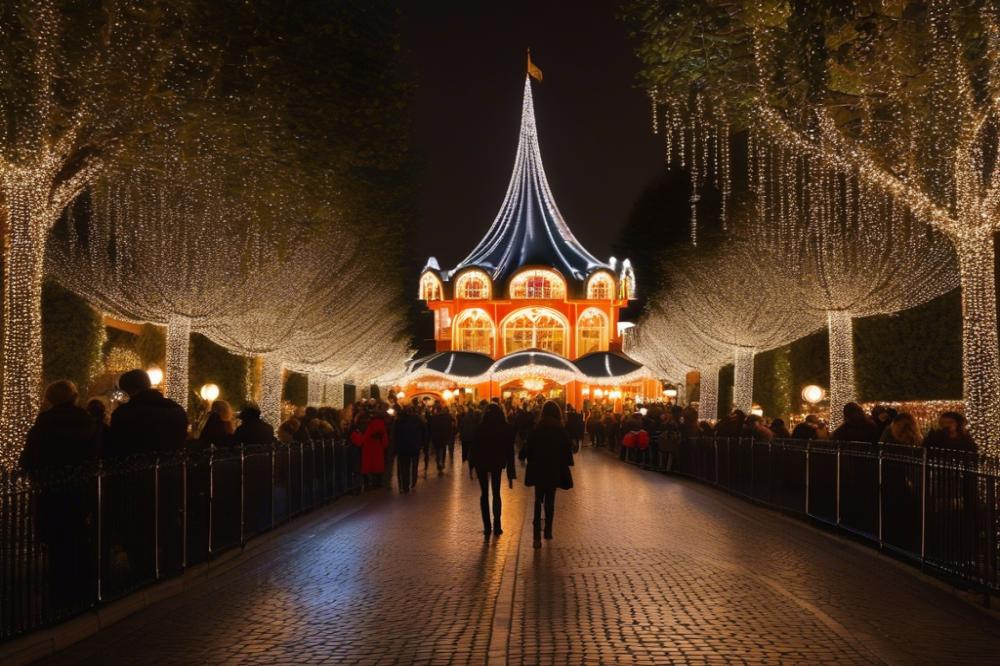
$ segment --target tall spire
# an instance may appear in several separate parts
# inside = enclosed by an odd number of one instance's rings
[[[491,273],[494,280],[504,280],[519,268],[528,265],[545,265],[554,267],[570,279],[582,280],[595,268],[608,266],[592,256],[575,238],[558,209],[548,184],[541,158],[534,112],[530,76],[525,77],[519,140],[512,176],[501,208],[486,235],[469,255],[452,272],[471,266],[481,267]]]

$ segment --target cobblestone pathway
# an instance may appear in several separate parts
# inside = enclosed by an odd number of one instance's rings
[[[577,489],[557,494],[554,539],[539,550],[531,549],[529,492],[518,483],[505,493],[505,535],[484,545],[478,514],[478,486],[461,468],[419,483],[416,493],[402,497],[383,491],[364,496],[361,508],[340,502],[282,537],[278,544],[217,578],[133,616],[58,655],[51,663],[124,663],[545,664],[782,662],[793,663],[1000,663],[1000,623],[889,562],[770,512],[694,483],[630,468],[603,454],[585,451],[574,471]]]

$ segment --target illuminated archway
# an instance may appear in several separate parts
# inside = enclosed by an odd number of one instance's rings
[[[577,322],[577,355],[581,356],[593,352],[608,350],[609,338],[609,321],[605,313],[596,308],[587,308],[580,316]]]
[[[483,353],[492,356],[495,336],[495,327],[488,313],[480,308],[474,308],[465,310],[455,318],[453,325],[452,348],[457,351],[466,351]]]
[[[569,325],[565,318],[559,313],[547,308],[526,308],[513,312],[505,318],[502,325],[504,349],[504,354],[510,354],[518,351],[535,348],[561,355],[566,356]]]
[[[424,301],[443,300],[443,291],[442,284],[439,278],[432,273],[428,272],[423,275],[420,281],[419,298]]]
[[[491,297],[491,282],[489,277],[485,272],[476,270],[470,270],[462,273],[455,281],[455,297],[465,299],[487,299]]]
[[[543,269],[530,269],[517,274],[510,282],[510,297],[516,299],[551,299],[566,298],[566,285],[564,279],[555,271]]]

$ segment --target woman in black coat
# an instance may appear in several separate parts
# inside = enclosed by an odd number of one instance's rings
[[[489,537],[491,533],[497,536],[502,535],[501,520],[501,510],[502,506],[500,493],[501,473],[506,467],[509,485],[515,477],[514,452],[514,429],[505,419],[502,408],[497,403],[490,403],[476,430],[469,456],[470,467],[476,470],[481,489],[480,503],[484,528],[484,537]],[[489,498],[490,487],[492,487],[493,502],[492,521],[491,526]]]
[[[570,469],[573,464],[572,442],[562,420],[562,413],[557,403],[548,400],[543,407],[538,425],[533,429],[525,445],[520,452],[520,458],[528,461],[524,485],[535,488],[534,519],[534,534],[533,547],[540,548],[542,532],[541,510],[544,504],[545,514],[544,537],[551,540],[555,493],[557,488],[570,489],[573,485]]]

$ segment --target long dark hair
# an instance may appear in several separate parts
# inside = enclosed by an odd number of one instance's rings
[[[563,423],[563,415],[559,404],[554,401],[550,400],[545,402],[542,408],[541,415],[541,420],[554,420],[561,424]]]

